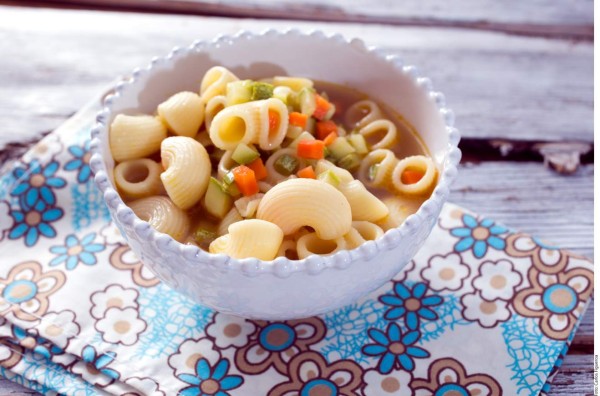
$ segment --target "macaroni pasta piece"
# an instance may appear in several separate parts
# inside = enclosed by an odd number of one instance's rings
[[[285,237],[277,253],[277,257],[286,257],[290,259],[297,259],[299,258],[297,253],[296,246],[297,245],[296,241],[292,239],[287,239]]]
[[[232,207],[232,208],[224,217],[221,221],[217,230],[217,234],[220,236],[227,234],[229,226],[234,223],[240,221],[245,220],[240,214],[236,207]]]
[[[193,137],[197,134],[204,120],[204,104],[200,97],[195,93],[191,92],[180,92],[170,97],[167,101],[160,104],[157,109],[158,114],[162,121],[166,124],[169,131],[174,134],[182,136]]]
[[[355,103],[346,110],[345,119],[346,124],[352,127],[359,128],[359,129],[376,120],[382,119],[383,115],[378,105],[373,100],[362,100]]]
[[[290,235],[303,226],[308,226],[312,227],[320,239],[331,240],[339,238],[348,232],[351,227],[352,215],[350,205],[342,193],[332,186],[326,183],[312,179],[299,178],[284,181],[276,185],[264,195],[258,207],[257,218],[277,224],[283,231],[285,235]]]
[[[186,213],[175,205],[169,198],[162,196],[154,196],[143,198],[130,202],[129,206],[138,217],[143,220],[148,222],[152,227],[158,231],[169,235],[176,240],[180,242],[184,241],[187,236],[190,226],[189,218]]]
[[[254,257],[263,260],[274,260],[283,240],[283,231],[276,225],[267,221],[254,219],[238,221],[230,225],[228,229],[229,233],[219,238],[212,242],[209,248],[210,252],[216,252],[225,253],[230,256],[236,258],[243,258]]]
[[[210,137],[215,146],[223,150],[234,150],[238,144],[243,143],[248,144],[257,142],[261,131],[261,126],[264,125],[261,109],[254,101],[230,106],[218,112],[211,122],[209,131]]]
[[[258,136],[258,143],[260,148],[264,150],[272,150],[280,146],[286,136],[288,125],[288,109],[282,101],[277,99],[272,98],[261,101],[261,124]]]
[[[235,201],[235,206],[242,217],[247,218],[253,217],[255,214],[259,204],[264,194],[260,193],[250,196],[241,198]]]
[[[167,137],[167,128],[157,117],[145,115],[132,116],[120,114],[115,117],[110,127],[109,141],[110,149],[113,157],[116,162],[121,162],[126,160],[142,158],[159,151],[162,140]]]
[[[313,254],[326,255],[330,255],[347,248],[346,240],[342,237],[331,240],[320,239],[315,232],[309,233],[299,238],[297,242],[296,249],[299,259],[303,259]]]
[[[389,211],[385,204],[369,191],[366,188],[359,180],[354,180],[347,183],[341,183],[338,187],[339,191],[345,196],[349,203],[351,208],[353,220],[376,221],[381,219],[388,215]]]
[[[355,248],[361,245],[367,241],[375,240],[379,238],[384,235],[383,229],[377,225],[371,222],[365,221],[354,221],[352,224],[352,228],[349,233],[344,236],[344,238],[347,242],[348,248]]]
[[[271,154],[265,164],[268,174],[267,178],[267,182],[272,185],[275,185],[280,182],[287,179],[291,174],[284,174],[280,173],[275,164],[279,161],[281,157],[286,156],[290,156],[294,158],[298,163],[297,168],[299,169],[305,166],[306,164],[304,160],[297,157],[297,153],[295,149],[288,148],[284,148],[276,151]]]
[[[358,172],[358,177],[366,186],[373,187],[387,187],[390,182],[390,179],[393,171],[398,161],[393,152],[387,149],[378,149],[368,153],[361,163]]]
[[[430,158],[421,155],[404,158],[398,162],[393,171],[392,178],[392,185],[397,192],[408,195],[422,195],[430,193],[435,185],[437,176],[437,170],[434,163]],[[419,172],[422,174],[419,180],[413,183],[407,183],[403,181],[404,177],[404,171],[414,171]]]
[[[203,101],[206,103],[211,99],[216,96],[225,94],[227,83],[239,80],[231,71],[221,66],[216,66],[209,69],[205,74],[202,80],[200,90],[200,95]]]
[[[220,95],[212,98],[206,103],[205,110],[205,128],[209,132],[212,121],[216,115],[218,113],[226,107],[227,101],[226,96]]]
[[[168,195],[175,204],[182,209],[188,209],[200,201],[206,191],[211,173],[211,165],[210,160],[205,148],[195,140],[188,137],[179,136],[166,138],[162,143],[161,148],[161,153],[162,163],[165,170],[160,176]]]
[[[163,170],[161,164],[146,158],[141,159],[130,160],[119,163],[115,168],[114,171],[115,182],[119,191],[129,199],[136,199],[154,195],[158,195],[165,192],[160,178],[160,174]]]
[[[229,150],[224,153],[219,161],[217,169],[218,176],[222,178],[230,172],[233,168],[237,166],[237,164],[232,158],[233,150]]]
[[[359,130],[360,134],[367,138],[371,136],[376,136],[383,133],[383,135],[377,143],[371,145],[371,149],[375,150],[378,149],[391,148],[396,144],[397,136],[397,128],[391,121],[382,119],[371,122]]]

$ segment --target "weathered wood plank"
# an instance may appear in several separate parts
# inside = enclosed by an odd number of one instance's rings
[[[30,390],[3,377],[0,377],[0,396],[27,396],[40,395],[37,392]]]
[[[548,0],[521,1],[513,0],[500,2],[492,0],[465,0],[449,2],[442,0],[436,0],[424,2],[419,0],[407,0],[400,2],[393,0],[356,0],[352,1],[336,0],[325,1],[319,0],[228,0],[224,1],[198,0],[40,0],[36,3],[129,10],[242,17],[334,21],[444,27],[464,27],[521,34],[554,36],[593,40],[593,2],[588,0],[574,0],[559,2]]]
[[[135,67],[146,65],[153,56],[165,54],[175,45],[186,45],[196,39],[210,39],[220,33],[230,34],[242,29],[258,31],[269,27],[283,29],[294,27],[305,30],[321,29],[327,32],[339,32],[349,37],[361,37],[369,44],[380,46],[400,55],[409,63],[418,65],[423,74],[430,76],[439,90],[443,91],[456,114],[457,124],[465,137],[549,141],[572,140],[592,141],[593,87],[593,49],[591,44],[538,38],[508,36],[503,34],[459,29],[442,29],[369,25],[153,15],[0,7],[0,51],[4,56],[0,76],[3,86],[0,95],[0,147],[13,139],[22,140],[37,136],[40,131],[53,129],[79,108],[96,92],[119,75],[127,73]]]
[[[593,355],[580,355],[570,354],[565,357],[563,364],[555,378],[549,395],[552,396],[566,395],[573,396],[591,396],[594,394],[593,361]]]

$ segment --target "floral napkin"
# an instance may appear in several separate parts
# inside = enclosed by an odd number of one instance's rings
[[[0,181],[0,375],[47,395],[150,395],[215,396],[264,395],[279,396],[388,395],[535,395],[547,391],[591,296],[593,284],[592,262],[449,204],[445,206],[440,219],[422,250],[396,278],[366,298],[320,317],[278,322],[249,320],[222,314],[197,304],[169,289],[144,267],[124,243],[94,185],[89,166],[89,132],[98,106],[96,101],[34,147]]]

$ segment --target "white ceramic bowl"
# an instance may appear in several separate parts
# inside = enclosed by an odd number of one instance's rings
[[[449,193],[449,184],[455,177],[460,156],[458,131],[453,126],[453,113],[445,107],[443,95],[432,90],[430,80],[419,76],[414,67],[404,65],[397,56],[390,56],[375,48],[367,48],[360,39],[347,40],[338,35],[327,36],[320,32],[303,33],[296,31],[279,32],[270,30],[260,34],[242,32],[234,36],[222,36],[210,42],[199,41],[186,48],[175,48],[166,58],[155,58],[147,68],[134,71],[132,78],[118,85],[113,95],[107,97],[92,132],[92,167],[97,185],[103,193],[113,219],[138,257],[166,284],[196,301],[219,311],[247,317],[273,320],[305,317],[322,313],[350,303],[387,282],[409,262],[428,236]],[[253,78],[277,75],[297,75],[340,84],[347,84],[390,106],[404,116],[421,134],[441,172],[437,186],[429,199],[399,227],[388,231],[378,241],[370,241],[351,251],[342,251],[330,256],[311,256],[303,260],[293,261],[281,257],[269,262],[252,259],[235,259],[222,255],[212,255],[196,247],[180,244],[167,235],[157,232],[134,214],[117,194],[112,175],[114,164],[108,145],[108,127],[117,113],[153,113],[159,103],[175,93],[184,90],[198,91],[203,73],[213,65],[224,65],[241,78]]]

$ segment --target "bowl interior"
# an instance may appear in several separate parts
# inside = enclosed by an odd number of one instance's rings
[[[372,53],[367,52],[360,42],[349,43],[339,39],[313,35],[264,35],[260,36],[244,36],[231,40],[221,40],[217,45],[197,46],[195,51],[175,51],[169,59],[157,60],[151,73],[141,73],[136,82],[125,89],[112,105],[112,111],[107,126],[118,113],[135,114],[153,114],[159,104],[171,95],[183,90],[198,91],[201,80],[206,70],[215,65],[225,66],[241,78],[259,78],[277,75],[304,76],[310,78],[349,86],[365,93],[374,99],[385,104],[402,115],[418,132],[440,170],[443,171],[443,164],[448,148],[448,136],[445,130],[445,124],[433,99],[402,69]],[[102,152],[109,176],[114,185],[111,170],[114,166],[108,143],[108,133],[100,133]]]

